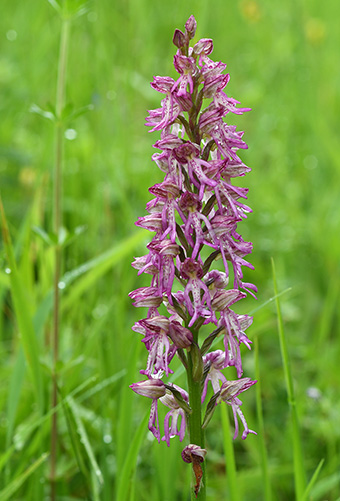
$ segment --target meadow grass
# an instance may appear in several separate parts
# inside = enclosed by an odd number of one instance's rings
[[[260,379],[260,390],[243,397],[249,426],[260,434],[231,443],[228,415],[216,412],[207,431],[208,464],[207,500],[340,500],[339,422],[340,418],[339,373],[340,213],[338,206],[340,167],[338,133],[340,104],[338,2],[260,0],[164,2],[140,0],[92,2],[71,22],[65,99],[69,117],[65,124],[63,180],[63,223],[68,232],[61,271],[58,378],[58,405],[51,410],[51,379],[54,369],[51,342],[55,258],[53,236],[53,173],[55,153],[55,127],[50,115],[55,105],[61,23],[59,15],[48,2],[33,0],[28,5],[4,0],[0,20],[1,31],[0,76],[1,89],[0,156],[3,237],[0,258],[0,500],[50,500],[50,453],[51,415],[58,413],[56,481],[57,499],[181,501],[189,500],[190,469],[179,459],[183,444],[174,439],[169,449],[164,442],[158,445],[147,431],[146,422],[149,402],[134,395],[127,385],[137,380],[145,362],[145,348],[131,326],[141,315],[131,305],[127,292],[147,284],[130,266],[133,256],[143,255],[149,234],[133,226],[150,197],[148,187],[161,180],[161,174],[150,159],[158,133],[149,135],[143,122],[148,110],[159,106],[159,95],[148,86],[154,75],[173,75],[172,64],[174,48],[171,42],[174,28],[181,28],[192,13],[198,21],[198,37],[213,37],[215,44],[214,59],[226,61],[231,75],[228,92],[254,111],[232,121],[244,130],[249,149],[241,157],[253,170],[246,181],[250,188],[249,203],[254,211],[242,225],[242,235],[255,244],[251,260],[256,270],[248,274],[259,289],[258,301],[247,299],[241,313],[255,313],[249,336],[259,347],[244,357],[244,376]],[[282,332],[286,349],[285,364],[281,359]],[[184,374],[175,370],[176,383],[181,384]],[[274,290],[271,256],[276,267]],[[292,390],[296,417],[292,421]]]

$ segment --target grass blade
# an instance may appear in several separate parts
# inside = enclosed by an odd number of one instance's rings
[[[3,206],[0,197],[0,206],[4,244],[5,249],[10,270],[10,285],[16,318],[21,336],[22,343],[29,370],[32,377],[39,409],[42,415],[44,411],[44,404],[43,381],[39,357],[39,346],[37,337],[35,332],[31,315],[31,309],[27,295],[17,268],[14,252],[10,236]]]
[[[92,287],[95,282],[103,275],[115,264],[125,257],[128,253],[135,249],[136,245],[145,239],[145,236],[137,232],[122,242],[107,251],[70,272],[65,274],[61,279],[65,286],[66,287],[77,278],[83,275],[69,291],[66,291],[61,310],[70,308],[75,301],[87,290]]]
[[[76,402],[72,397],[68,396],[66,399],[71,411],[76,424],[78,434],[83,445],[89,460],[91,467],[91,469],[95,475],[96,480],[101,486],[103,483],[103,478],[102,473],[99,467],[97,462],[85,428],[80,415],[80,411]]]
[[[138,232],[112,248],[93,259],[90,260],[71,271],[67,272],[61,277],[60,281],[63,285],[61,291],[65,295],[61,307],[62,311],[71,307],[77,299],[112,267],[116,264],[139,243],[145,238]],[[34,319],[34,324],[38,333],[41,331],[52,309],[53,303],[53,293],[51,289],[45,297],[37,309]],[[79,278],[79,279],[72,289],[68,289],[68,286]]]
[[[280,346],[287,392],[291,420],[293,449],[294,471],[295,492],[297,500],[301,500],[304,494],[306,487],[306,477],[304,467],[303,457],[300,434],[299,424],[294,389],[293,380],[290,362],[284,330],[277,285],[274,260],[272,258],[272,271],[276,306],[278,323],[278,329],[280,342]]]
[[[260,310],[264,307],[271,303],[278,297],[280,297],[288,292],[289,292],[293,289],[290,287],[289,287],[282,291],[278,294],[271,297],[249,312],[249,315],[253,315],[256,312]]]
[[[15,451],[15,446],[13,445],[5,451],[0,457],[0,474],[2,470],[8,462],[10,458]],[[1,479],[1,481],[3,477],[0,477]],[[4,482],[0,482],[2,483]]]
[[[0,492],[0,501],[6,501],[9,499],[13,499],[13,495],[22,485],[26,481],[29,476],[33,474],[36,469],[45,461],[49,454],[45,453],[37,460],[28,468],[27,468],[25,472],[20,475],[15,479]]]
[[[78,440],[77,432],[69,405],[69,401],[67,397],[61,401],[69,434],[70,439],[72,447],[79,470],[82,476],[83,486],[86,492],[86,496],[89,501],[91,500],[88,478],[89,476],[88,472],[83,456],[81,452],[79,438]]]
[[[229,493],[229,497],[230,501],[240,501],[242,498],[239,487],[238,488],[236,465],[235,461],[234,448],[228,413],[226,405],[222,404],[220,407],[221,411],[221,415],[223,432],[223,443],[226,465],[227,482]]]
[[[69,397],[74,397],[83,391],[88,386],[96,380],[96,378],[92,376],[85,381],[72,391],[65,399],[60,401],[57,406],[49,410],[45,415],[38,419],[35,419],[33,423],[20,428],[15,435],[15,442],[25,444],[35,429],[42,426],[50,417],[53,413],[58,411]],[[91,397],[105,388],[114,383],[125,375],[125,371],[123,370],[99,383],[89,390],[88,390],[78,397],[78,401],[82,401]],[[2,458],[0,458],[0,472],[3,465]]]
[[[6,449],[9,449],[12,439],[15,423],[19,403],[26,369],[25,359],[23,351],[20,345],[10,378],[7,402],[7,419],[6,442]],[[4,485],[6,485],[10,476],[10,463],[6,461],[7,465],[4,476],[5,478]],[[2,468],[0,458],[0,472]]]
[[[133,478],[133,474],[135,470],[137,457],[142,444],[142,442],[145,436],[146,430],[149,414],[149,409],[145,414],[139,425],[131,442],[130,441],[130,446],[126,455],[123,467],[120,475],[118,478],[118,483],[116,495],[116,499],[119,499],[119,501],[128,501],[129,497],[129,493],[131,482]]]
[[[26,369],[25,366],[25,360],[23,351],[20,346],[17,356],[13,369],[10,380],[9,387],[9,391],[7,405],[7,419],[6,442],[6,447],[9,448],[14,428],[16,414],[21,393],[22,386]]]
[[[126,375],[126,371],[127,370],[123,369],[122,370],[115,374],[107,378],[96,385],[92,388],[83,393],[82,395],[78,397],[78,401],[81,402],[86,399],[91,397],[99,392],[100,392],[117,381],[122,378]]]
[[[301,501],[307,501],[308,496],[316,481],[318,477],[324,462],[324,459],[321,459],[309,482],[303,496]]]
[[[260,448],[261,462],[262,474],[264,489],[264,497],[265,501],[271,501],[272,497],[271,485],[268,466],[268,459],[266,446],[264,438],[265,436],[265,432],[262,407],[261,386],[260,368],[259,357],[259,346],[258,337],[257,334],[254,338],[255,362],[255,377],[258,383],[255,385],[256,397],[256,405],[258,428],[258,437]]]
[[[340,479],[340,472],[336,470],[336,472],[320,480],[312,489],[311,498],[314,501],[324,501],[325,498],[328,499],[328,496],[331,491],[338,486]]]
[[[43,416],[37,419],[34,419],[32,423],[26,424],[21,424],[15,434],[14,439],[15,444],[21,444],[20,449],[23,448],[33,432],[39,427],[42,427],[50,417],[62,407],[63,402],[67,400],[65,397],[64,401],[60,401],[57,406],[52,408]],[[95,381],[95,377],[90,377],[67,396],[74,396],[83,390],[87,386]]]

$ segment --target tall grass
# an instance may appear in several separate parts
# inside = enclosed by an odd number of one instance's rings
[[[198,19],[198,37],[212,37],[216,42],[215,59],[226,60],[232,76],[228,91],[254,110],[242,119],[249,148],[241,157],[251,166],[249,204],[255,211],[243,225],[244,238],[254,241],[252,280],[259,286],[259,301],[248,300],[245,313],[254,310],[254,324],[248,335],[260,343],[256,369],[260,376],[260,394],[243,397],[250,428],[260,433],[243,441],[230,442],[230,432],[213,418],[206,439],[209,451],[207,499],[263,500],[270,499],[336,500],[340,499],[339,446],[339,304],[340,262],[338,191],[340,173],[338,135],[340,99],[339,100],[337,1],[300,3],[259,0],[200,2],[174,0],[170,3],[138,1],[89,3],[83,16],[73,19],[66,92],[70,120],[66,126],[62,222],[69,232],[61,273],[61,303],[59,356],[57,366],[59,400],[55,410],[50,405],[52,358],[49,349],[53,303],[54,246],[52,241],[54,127],[49,115],[56,91],[60,18],[48,2],[31,1],[28,6],[5,0],[0,20],[3,35],[0,62],[1,101],[0,160],[3,235],[0,259],[0,499],[38,500],[50,497],[48,455],[50,450],[51,416],[58,412],[58,450],[56,468],[56,498],[65,501],[70,499],[187,501],[188,470],[179,461],[181,444],[171,441],[171,447],[155,444],[143,425],[149,402],[134,398],[128,387],[143,366],[144,348],[130,326],[137,319],[126,293],[143,285],[130,266],[133,256],[145,253],[146,236],[133,223],[143,212],[150,186],[159,181],[157,169],[151,163],[152,141],[143,124],[147,109],[158,107],[158,98],[148,85],[154,74],[170,75],[174,49],[169,42],[175,28],[182,26],[191,13]],[[274,295],[278,296],[291,372],[305,472],[304,484],[294,485],[298,467],[294,462],[291,420],[277,326]],[[245,376],[255,377],[254,350],[244,357]],[[234,471],[225,461],[225,447],[233,447]],[[275,259],[277,295],[272,284],[271,256]],[[43,118],[29,111],[34,103],[47,114]],[[85,115],[74,112],[90,104],[94,109]],[[68,4],[72,9],[82,6],[75,0]],[[179,384],[184,375],[174,372]]]

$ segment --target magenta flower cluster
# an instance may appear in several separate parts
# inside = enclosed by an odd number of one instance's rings
[[[136,323],[133,329],[142,335],[148,354],[146,368],[140,371],[147,378],[130,386],[135,392],[152,399],[149,428],[157,439],[162,438],[158,417],[158,401],[170,409],[165,417],[163,438],[169,446],[170,438],[176,435],[183,441],[188,415],[191,411],[188,392],[176,385],[164,382],[163,378],[171,375],[170,362],[177,355],[188,371],[187,354],[195,352],[195,369],[202,382],[202,404],[206,401],[209,381],[213,391],[212,404],[208,404],[203,426],[209,421],[214,406],[223,401],[232,407],[235,421],[235,438],[238,433],[238,418],[244,426],[243,439],[251,432],[240,409],[242,402],[237,396],[255,383],[249,378],[242,378],[241,344],[250,349],[251,342],[245,332],[252,322],[252,317],[236,313],[230,308],[237,302],[256,291],[255,285],[244,281],[242,267],[254,268],[245,258],[252,250],[252,244],[244,240],[237,230],[237,226],[252,210],[244,203],[249,189],[233,185],[232,180],[250,171],[237,154],[238,150],[247,148],[242,132],[223,120],[231,113],[239,115],[250,109],[237,107],[239,102],[227,95],[225,89],[229,81],[229,74],[224,74],[226,64],[209,59],[214,47],[211,39],[201,39],[190,48],[190,41],[195,37],[196,19],[191,15],[185,26],[185,32],[176,29],[173,40],[177,48],[174,58],[174,66],[179,78],[155,76],[151,86],[163,95],[160,108],[150,111],[145,123],[154,131],[160,131],[160,138],[154,145],[159,151],[151,157],[165,174],[163,182],[153,185],[149,190],[153,197],[147,205],[148,215],[139,218],[136,225],[153,233],[153,238],[147,246],[148,254],[135,259],[133,266],[141,273],[148,273],[151,278],[150,286],[137,289],[130,293],[134,306],[148,308],[147,316]],[[231,366],[235,366],[238,380],[229,380],[222,371]],[[204,340],[199,337],[199,330],[204,325],[214,328]],[[223,340],[223,349],[208,352],[219,335]]]

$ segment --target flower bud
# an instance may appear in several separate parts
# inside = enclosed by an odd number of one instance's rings
[[[211,303],[213,309],[219,311],[223,311],[225,308],[230,306],[240,299],[246,297],[246,294],[236,289],[224,290],[218,289],[215,293]]]
[[[162,198],[168,198],[169,196],[175,198],[179,196],[180,190],[178,186],[174,183],[166,179],[163,183],[159,183],[149,188],[150,193]]]
[[[250,387],[258,381],[253,381],[249,378],[242,378],[234,381],[226,381],[222,384],[220,392],[220,400],[227,401],[231,401],[233,398],[238,396],[242,392],[246,391]]]
[[[164,382],[159,379],[150,379],[142,381],[135,383],[129,386],[133,391],[140,395],[150,398],[155,399],[162,397],[166,394],[166,388]]]
[[[165,93],[170,92],[174,84],[175,83],[173,78],[169,77],[154,76],[154,81],[150,84],[152,88],[159,92]]]
[[[200,40],[195,44],[194,49],[194,53],[198,55],[202,54],[209,55],[213,50],[213,43],[212,39],[205,38]]]
[[[195,36],[196,29],[197,27],[197,23],[194,16],[192,14],[187,21],[185,25],[185,27],[186,31],[189,36],[190,40],[191,39]]]
[[[139,227],[146,229],[150,231],[157,231],[162,229],[162,222],[161,213],[156,212],[142,217],[139,217],[135,224]]]
[[[156,275],[159,271],[157,267],[150,260],[148,264],[147,261],[148,256],[146,255],[147,256],[143,256],[135,258],[132,264],[133,267],[138,270],[142,270],[142,268],[145,273],[153,274],[151,275]]]
[[[176,257],[179,253],[180,248],[179,247],[176,243],[172,243],[170,240],[166,239],[167,240],[154,240],[147,245],[147,248],[163,256],[167,256]]]
[[[151,331],[158,332],[160,332],[160,330],[164,330],[166,332],[168,331],[169,325],[169,319],[166,317],[162,315],[156,315],[156,316],[141,320],[139,323],[145,328]],[[135,330],[138,332],[137,330],[133,328],[133,330]]]
[[[216,270],[212,270],[205,275],[205,279],[204,280],[206,284],[209,288],[213,288],[211,287],[223,289],[228,286],[229,281],[229,277],[225,274],[227,273]]]
[[[181,30],[177,29],[176,29],[174,33],[173,40],[174,45],[180,49],[185,45],[185,36],[183,32]]]
[[[187,348],[191,345],[193,340],[193,336],[190,330],[181,325],[178,321],[172,321],[170,324],[169,336],[177,347],[181,349]]]
[[[162,296],[159,296],[158,289],[157,287],[143,287],[135,290],[129,293],[129,297],[134,301],[133,305],[137,307],[156,307],[156,308],[160,306],[163,300]]]

